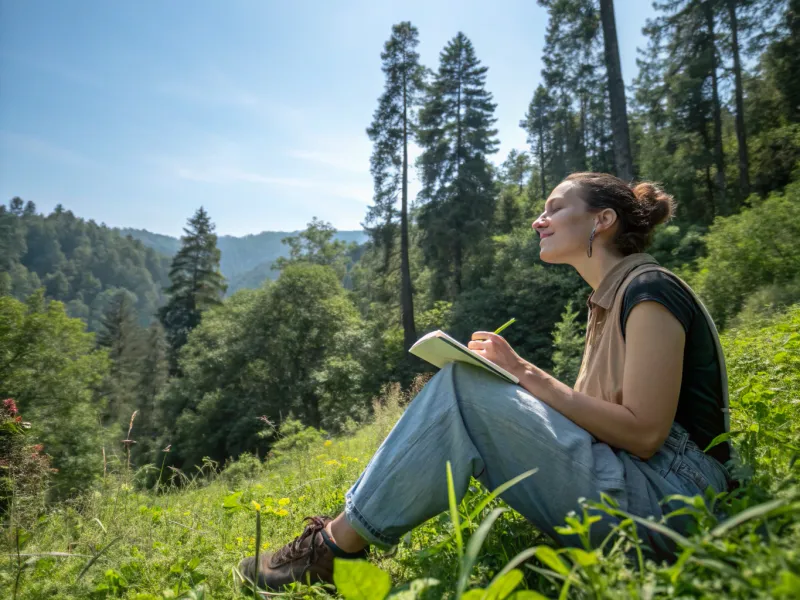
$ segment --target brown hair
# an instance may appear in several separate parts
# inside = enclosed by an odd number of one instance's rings
[[[569,175],[565,180],[574,182],[581,188],[583,198],[591,210],[597,211],[609,208],[616,212],[619,224],[613,243],[623,256],[644,251],[651,241],[653,230],[657,225],[670,219],[674,213],[675,205],[674,198],[652,182],[641,182],[632,187],[620,178],[604,173],[580,172]]]

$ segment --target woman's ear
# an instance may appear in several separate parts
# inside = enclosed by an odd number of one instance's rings
[[[607,208],[597,213],[596,214],[597,232],[610,230],[617,221],[617,214],[613,209]]]

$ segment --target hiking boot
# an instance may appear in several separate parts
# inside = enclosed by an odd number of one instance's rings
[[[333,583],[333,569],[335,557],[352,559],[367,558],[367,549],[354,553],[345,552],[335,545],[324,528],[331,519],[325,516],[305,517],[304,521],[309,521],[301,535],[272,554],[263,554],[259,556],[258,587],[277,590],[294,582],[312,583],[319,582]],[[248,556],[239,563],[239,570],[246,581],[251,584],[255,579],[255,556]]]

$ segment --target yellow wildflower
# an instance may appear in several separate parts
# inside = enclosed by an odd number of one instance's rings
[[[288,498],[280,498],[278,502],[279,506],[286,506],[290,504],[291,500]]]
[[[333,459],[325,462],[325,465],[330,466],[339,466],[340,464],[337,460]]]
[[[290,513],[285,509],[281,509],[277,511],[274,513],[278,516],[283,517],[288,515]]]
[[[331,446],[333,444],[332,440],[327,440],[324,442],[324,446],[327,447]]]
[[[260,511],[261,509],[261,505],[257,502],[255,500],[251,500],[251,505],[254,509],[256,511]]]
[[[307,497],[305,495],[302,495],[298,498],[298,502],[303,502],[307,500]]]

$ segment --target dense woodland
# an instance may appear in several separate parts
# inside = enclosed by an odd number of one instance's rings
[[[201,208],[188,220],[180,245],[169,258],[130,236],[81,219],[60,206],[48,216],[16,197],[0,209],[0,398],[12,398],[52,462],[51,498],[74,495],[102,476],[109,456],[125,457],[133,466],[162,465],[148,472],[149,484],[171,467],[187,472],[209,459],[222,462],[246,452],[266,456],[282,424],[291,421],[333,432],[350,431],[371,414],[371,401],[388,382],[408,383],[427,368],[406,351],[421,334],[441,327],[460,339],[517,317],[504,335],[522,356],[572,383],[581,354],[587,287],[570,268],[542,264],[530,225],[551,189],[572,171],[595,170],[660,182],[678,201],[677,219],[658,230],[651,253],[694,285],[723,329],[800,300],[800,0],[668,0],[657,2],[658,16],[648,24],[633,86],[622,85],[611,0],[539,0],[550,15],[541,80],[519,125],[527,132],[530,150],[497,157],[496,107],[479,51],[464,32],[454,32],[435,65],[421,65],[416,48],[423,33],[406,21],[394,26],[381,54],[386,84],[365,133],[374,144],[369,168],[374,180],[374,200],[363,220],[368,242],[362,246],[338,238],[333,227],[314,218],[305,230],[285,239],[285,257],[249,267],[260,282],[273,270],[281,275],[257,288],[230,292],[212,216]],[[419,196],[409,198],[407,177],[415,169],[423,185]],[[410,143],[423,151],[414,165],[408,161]]]

